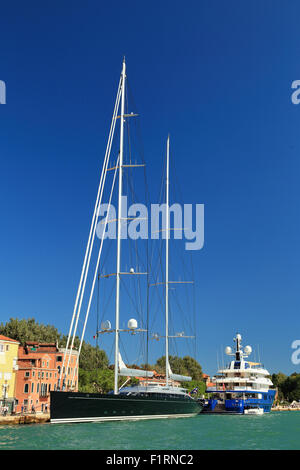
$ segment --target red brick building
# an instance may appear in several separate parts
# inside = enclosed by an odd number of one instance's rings
[[[16,389],[15,393],[16,401],[16,413],[29,411],[42,412],[49,411],[50,403],[50,391],[55,391],[57,388],[57,384],[63,360],[65,350],[60,348],[54,343],[27,342],[24,346],[20,346],[18,352],[18,367],[16,379]],[[75,369],[78,352],[73,349],[67,373],[66,380],[67,389],[70,388],[70,384],[75,370],[74,382],[72,390],[78,391],[78,368]]]

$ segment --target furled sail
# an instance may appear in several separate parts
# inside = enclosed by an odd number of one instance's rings
[[[153,376],[153,372],[136,369],[132,369],[128,368],[127,367],[123,361],[120,352],[119,354],[119,375],[131,377],[151,377]]]
[[[170,365],[168,361],[167,365],[168,369],[168,374],[170,378],[170,379],[181,382],[187,382],[192,380],[192,377],[188,376],[184,376],[176,374],[173,374]]]

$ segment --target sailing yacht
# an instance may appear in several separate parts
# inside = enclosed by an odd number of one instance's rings
[[[137,323],[135,319],[129,319],[127,330],[120,328],[120,278],[123,273],[121,269],[122,174],[124,165],[123,158],[124,120],[132,116],[124,113],[125,94],[126,66],[124,59],[104,162],[91,228],[71,323],[64,357],[56,392],[51,390],[50,422],[55,423],[84,422],[145,419],[181,417],[190,417],[199,414],[202,409],[202,404],[190,396],[178,383],[190,381],[191,377],[173,374],[169,362],[169,297],[169,235],[169,136],[167,140],[166,207],[166,244],[165,317],[166,379],[163,384],[151,380],[154,372],[130,368],[125,365],[119,350],[119,334],[125,331],[135,333],[145,331],[137,328]],[[120,148],[112,186],[113,191],[117,170],[119,175],[118,194],[117,264],[116,273],[115,326],[113,330],[109,321],[102,322],[100,334],[111,333],[115,334],[114,349],[114,390],[106,394],[96,393],[83,393],[66,390],[65,376],[64,372],[69,368],[71,352],[73,348],[76,329],[78,323],[79,315],[95,233],[96,221],[102,198],[105,174],[108,170],[108,162],[116,121],[120,117]],[[89,302],[79,349],[79,356],[91,303],[101,255],[103,240],[102,236]],[[118,388],[118,376],[141,378],[145,379],[134,386]],[[108,211],[105,223],[107,223]]]

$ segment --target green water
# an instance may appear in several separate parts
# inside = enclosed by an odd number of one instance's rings
[[[65,449],[146,450],[155,450],[242,449],[300,449],[300,412],[274,412],[263,416],[222,416],[202,415],[192,418],[152,420],[147,421],[100,423],[60,424],[53,424],[6,426],[0,426],[0,450],[7,449],[28,449],[32,450]]]

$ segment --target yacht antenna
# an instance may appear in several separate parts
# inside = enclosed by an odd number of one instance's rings
[[[261,363],[260,352],[259,348],[259,344],[257,345],[258,353],[258,362]]]

